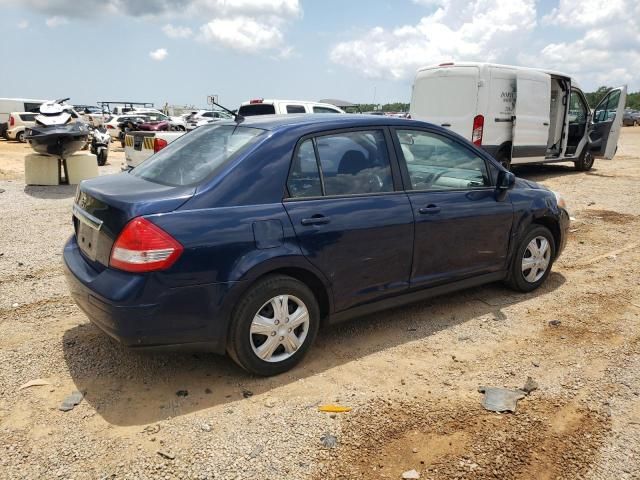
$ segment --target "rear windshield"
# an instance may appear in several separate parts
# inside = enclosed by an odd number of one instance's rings
[[[220,125],[207,128],[200,128],[182,136],[132,170],[131,174],[153,182],[171,186],[185,186],[194,185],[202,181],[233,156],[255,143],[264,130],[232,125]]]
[[[250,104],[241,106],[238,112],[239,115],[244,116],[262,115],[271,114],[275,114],[275,109],[274,105],[270,104]]]

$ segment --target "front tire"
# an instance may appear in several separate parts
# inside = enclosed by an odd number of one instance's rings
[[[554,238],[549,229],[541,225],[534,224],[527,231],[523,237],[516,251],[512,262],[508,285],[513,289],[522,292],[529,292],[538,288],[546,279],[549,276],[555,256],[556,247]]]
[[[103,149],[97,152],[97,160],[98,166],[103,166],[106,164],[108,156],[108,151]]]
[[[313,293],[305,284],[291,277],[280,275],[273,275],[259,281],[248,290],[239,302],[232,316],[227,351],[231,358],[241,367],[252,374],[263,376],[277,375],[289,370],[301,361],[315,339],[319,328],[320,316],[318,303]]]
[[[590,152],[588,144],[584,149],[578,161],[574,162],[575,168],[578,171],[589,171],[593,166],[595,160],[593,155],[591,151]]]

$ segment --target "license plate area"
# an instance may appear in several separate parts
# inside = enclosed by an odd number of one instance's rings
[[[134,149],[137,151],[141,151],[142,149],[143,141],[143,137],[137,136],[135,136],[134,139]]]
[[[73,212],[78,221],[76,239],[81,251],[91,260],[95,261],[97,256],[97,252],[100,230],[103,222],[88,214],[78,207],[74,205]]]

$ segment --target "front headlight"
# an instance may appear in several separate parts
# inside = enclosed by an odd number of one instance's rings
[[[554,191],[552,191],[556,199],[557,205],[563,209],[568,211],[567,203],[563,196],[559,193]]]

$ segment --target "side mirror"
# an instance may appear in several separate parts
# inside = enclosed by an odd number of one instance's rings
[[[504,191],[512,189],[514,187],[516,180],[516,176],[512,172],[506,171],[500,171],[498,175],[496,188],[500,191]]]

